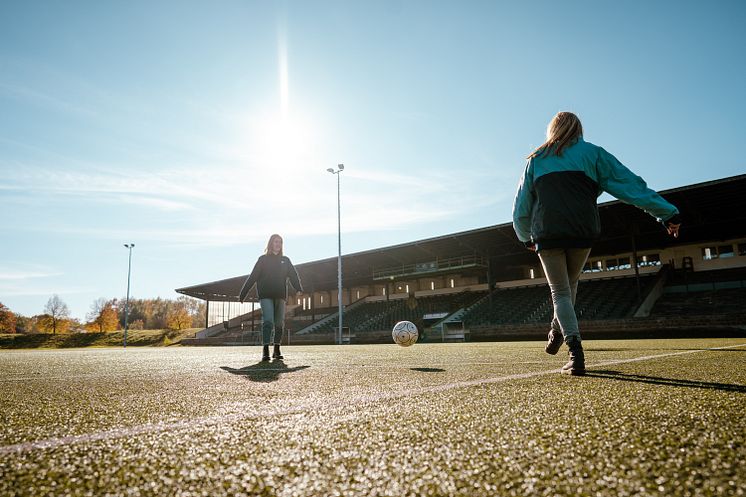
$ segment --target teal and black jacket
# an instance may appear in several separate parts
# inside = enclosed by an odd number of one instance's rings
[[[296,291],[302,291],[302,286],[297,272],[295,268],[288,257],[274,254],[266,254],[259,257],[251,273],[245,281],[239,294],[239,301],[244,302],[253,286],[257,284],[257,292],[259,299],[287,299],[287,284],[288,279]]]
[[[579,138],[577,142],[565,149],[560,157],[552,154],[540,155],[529,159],[518,188],[513,207],[513,226],[519,240],[525,243],[534,242],[537,250],[555,248],[577,248],[590,247],[601,231],[597,199],[604,191],[625,202],[640,208],[664,224],[679,214],[678,209],[648,187],[644,180],[632,172],[604,149]]]

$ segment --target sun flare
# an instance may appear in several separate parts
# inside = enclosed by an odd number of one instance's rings
[[[313,141],[309,127],[301,119],[280,116],[267,119],[260,130],[258,147],[260,151],[259,157],[267,167],[279,167],[292,170],[301,168],[303,163],[307,161],[312,152]]]

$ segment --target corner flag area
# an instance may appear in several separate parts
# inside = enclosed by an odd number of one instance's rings
[[[0,352],[0,410],[0,495],[240,495],[293,496],[351,495],[448,495],[687,496],[746,495],[746,338],[584,341],[589,376],[569,377],[558,373],[567,356],[565,346],[556,357],[543,353],[543,342],[417,344],[410,348],[382,345],[284,347],[285,362],[259,363],[259,348],[246,347],[41,350]]]

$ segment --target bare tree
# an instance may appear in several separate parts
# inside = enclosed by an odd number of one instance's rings
[[[45,313],[50,317],[52,331],[56,334],[58,327],[60,327],[60,322],[68,319],[70,315],[67,305],[61,300],[57,294],[54,294],[48,301],[44,309]]]

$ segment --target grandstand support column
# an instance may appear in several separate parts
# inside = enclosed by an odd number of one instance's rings
[[[637,249],[636,246],[636,235],[639,234],[639,228],[637,224],[633,223],[631,227],[631,233],[632,259],[635,275],[635,279],[638,305],[642,301],[641,288],[639,269]]]
[[[209,318],[209,306],[210,302],[208,299],[206,302],[205,325],[205,328],[208,328]]]

